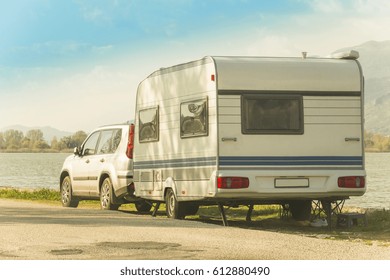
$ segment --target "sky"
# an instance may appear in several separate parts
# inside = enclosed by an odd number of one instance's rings
[[[313,56],[326,56],[338,49],[356,46],[368,41],[390,41],[390,33],[387,28],[390,24],[390,1],[386,0],[190,0],[99,0],[92,1],[80,0],[0,0],[0,128],[18,124],[33,127],[49,126],[71,132],[82,130],[88,132],[101,125],[126,122],[134,119],[135,97],[138,84],[151,73],[160,68],[199,59],[208,55],[269,56],[300,56],[303,51]]]

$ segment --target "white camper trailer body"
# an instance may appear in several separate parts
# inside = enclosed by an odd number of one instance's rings
[[[158,70],[141,82],[137,91],[134,145],[134,172],[135,194],[147,200],[164,202],[172,199],[176,202],[195,201],[203,204],[219,202],[282,203],[293,200],[343,199],[353,196],[363,195],[366,189],[365,184],[363,126],[363,78],[361,68],[356,59],[313,58],[215,57],[206,57],[200,60]]]

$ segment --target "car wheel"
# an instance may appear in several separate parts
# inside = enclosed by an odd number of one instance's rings
[[[168,189],[166,195],[165,199],[166,205],[166,210],[167,216],[168,218],[179,219],[184,219],[185,217],[185,211],[183,203],[178,202],[174,193],[172,189]]]
[[[118,204],[113,204],[112,201],[113,192],[112,185],[110,178],[106,178],[103,182],[100,193],[100,201],[101,209],[106,210],[116,210],[118,209],[120,205]]]
[[[152,204],[147,202],[143,200],[140,200],[135,202],[135,206],[138,212],[144,213],[145,212],[149,212],[151,210],[152,206]]]
[[[63,180],[61,184],[61,201],[63,206],[66,207],[77,207],[79,203],[79,200],[73,197],[71,181],[69,176],[66,176]]]

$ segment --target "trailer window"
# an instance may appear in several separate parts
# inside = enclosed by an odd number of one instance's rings
[[[242,95],[242,134],[303,134],[304,129],[303,122],[303,101],[302,96],[292,95],[283,95],[269,94],[265,95],[255,94]]]
[[[158,141],[159,137],[159,111],[157,106],[156,108],[152,108],[139,111],[139,141],[140,143]]]
[[[180,112],[181,116],[180,121],[180,129],[181,137],[183,138],[199,136],[204,136],[208,135],[208,105],[207,98],[203,99],[191,101],[188,101],[181,103]]]

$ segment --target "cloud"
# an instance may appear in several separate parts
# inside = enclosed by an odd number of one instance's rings
[[[89,43],[74,41],[47,41],[40,43],[35,43],[31,45],[19,46],[14,47],[8,51],[8,55],[2,59],[3,67],[18,68],[20,67],[25,68],[37,68],[45,66],[48,67],[64,67],[72,63],[81,63],[88,60],[92,61],[106,57],[110,57],[110,55],[114,55],[114,50],[115,48],[113,44],[106,44],[96,45]]]
[[[344,10],[342,2],[338,0],[325,0],[327,1],[319,0],[303,0],[302,2],[306,3],[308,5],[312,8],[313,11],[323,13],[339,13],[343,11]]]
[[[304,51],[304,48],[299,51],[299,47],[294,44],[288,37],[278,34],[270,34],[266,31],[259,31],[255,36],[257,39],[251,42],[246,48],[247,55],[262,56],[298,56],[300,53],[300,51]]]
[[[380,14],[389,16],[388,15],[390,8],[390,2],[387,0],[329,0],[325,1],[321,0],[297,0],[298,2],[303,3],[310,7],[313,12],[321,14],[333,14],[337,16],[341,14],[348,15],[360,16],[369,15],[374,17]]]
[[[88,131],[98,126],[113,123],[119,123],[134,119],[134,103],[137,86],[142,77],[142,67],[138,67],[139,73],[133,69],[116,65],[97,65],[90,67],[74,68],[70,70],[64,69],[52,69],[42,68],[14,70],[13,76],[18,76],[22,84],[8,88],[2,87],[2,92],[0,96],[0,108],[1,114],[0,127],[17,123],[33,126],[42,125],[48,125],[65,130],[74,131],[82,129]]]
[[[264,15],[255,23],[245,29],[241,27],[245,32],[235,34],[236,40],[243,50],[252,55],[299,56],[302,51],[308,51],[310,55],[316,55],[325,56],[338,49],[346,47],[351,47],[372,40],[382,41],[389,40],[389,33],[386,26],[390,26],[390,1],[380,0],[376,1],[368,0],[336,0],[324,1],[298,0],[296,2],[307,7],[298,11],[292,12],[281,17],[277,15],[268,14]]]
[[[79,11],[82,16],[87,22],[91,22],[95,24],[102,25],[113,25],[114,22],[122,20],[126,18],[132,10],[134,5],[134,1],[120,0],[108,0],[88,1],[76,0],[75,2],[79,7]]]

